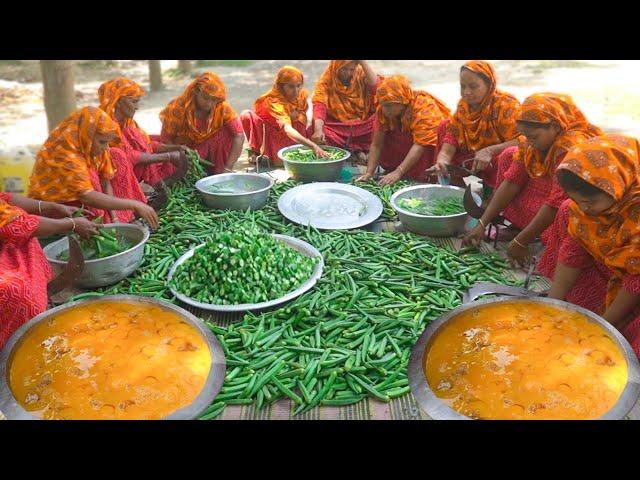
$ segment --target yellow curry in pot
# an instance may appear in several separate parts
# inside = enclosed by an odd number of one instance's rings
[[[464,312],[442,327],[425,356],[424,366],[428,384],[437,397],[451,408],[468,417],[479,419],[595,419],[607,412],[617,402],[627,382],[627,362],[622,352],[604,330],[581,314],[549,305],[530,302],[506,303],[484,306]]]
[[[30,329],[15,351],[9,368],[9,382],[13,394],[23,408],[38,418],[49,419],[160,419],[192,403],[203,389],[211,367],[211,354],[206,341],[198,331],[174,312],[149,304],[129,303],[125,301],[87,304],[62,312]]]

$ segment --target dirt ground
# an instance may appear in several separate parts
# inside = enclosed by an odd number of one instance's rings
[[[546,91],[569,93],[591,121],[608,131],[640,136],[640,91],[637,80],[640,70],[640,61],[549,61],[495,60],[494,64],[499,78],[499,88],[511,92],[521,100],[531,93]],[[36,151],[47,137],[47,125],[42,98],[42,86],[38,61],[0,61],[0,147],[27,146]],[[194,69],[194,75],[207,70],[215,71],[225,82],[230,102],[238,112],[251,107],[255,98],[269,88],[278,67],[288,64],[298,66],[305,74],[305,84],[310,91],[328,61],[306,60],[270,60],[248,61],[223,60],[219,61],[200,61]],[[415,88],[425,89],[439,97],[454,110],[459,97],[458,72],[463,61],[405,60],[372,60],[371,64],[375,71],[384,74],[402,73],[411,80]],[[77,61],[75,73],[77,106],[97,105],[97,89],[104,80],[123,75],[137,81],[148,89],[148,61],[131,61]],[[160,124],[158,112],[187,85],[191,78],[176,75],[176,60],[161,61],[166,90],[150,94],[144,99],[136,116],[137,122],[150,133],[159,133]]]

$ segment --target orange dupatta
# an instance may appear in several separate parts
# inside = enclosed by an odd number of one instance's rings
[[[488,79],[491,85],[478,110],[473,112],[466,101],[462,99],[458,102],[457,108],[452,120],[447,127],[448,131],[455,137],[460,147],[464,147],[467,151],[475,152],[485,147],[502,143],[518,137],[516,121],[520,112],[520,102],[511,94],[496,89],[497,79],[493,66],[489,63],[484,61],[470,61],[464,64],[462,68],[467,69]]]
[[[324,104],[331,115],[339,121],[344,122],[366,120],[371,114],[372,96],[366,82],[365,73],[361,65],[357,65],[352,79],[349,85],[343,85],[338,76],[339,69],[353,62],[352,60],[332,60],[316,84],[312,101]]]
[[[586,140],[604,134],[599,128],[589,123],[585,116],[574,103],[570,96],[561,94],[549,93],[539,93],[527,97],[524,102],[518,120],[531,122],[544,123],[556,122],[561,127],[561,132],[556,139],[544,158],[538,150],[528,144],[524,137],[520,137],[519,148],[513,158],[517,161],[523,161],[528,174],[532,179],[552,174],[556,166],[558,156]]]
[[[278,72],[275,80],[271,89],[255,101],[254,108],[257,112],[260,107],[264,108],[278,123],[281,127],[294,121],[300,122],[306,126],[307,118],[308,100],[307,102],[308,93],[306,89],[302,89],[296,99],[292,103],[286,99],[282,90],[282,85],[288,83],[304,83],[303,73],[297,68],[290,66],[284,66]],[[297,113],[296,118],[292,118],[293,112]]]
[[[4,200],[0,196],[0,228],[5,226],[16,218],[22,215],[23,211],[17,207],[13,206]]]
[[[612,207],[598,216],[588,216],[573,201],[571,204],[568,231],[597,261],[606,265],[615,273],[609,284],[606,305],[610,306],[621,286],[621,277],[626,274],[640,275],[640,145],[635,138],[618,135],[605,135],[589,139],[571,149],[557,169],[569,170],[585,181],[609,194],[616,202]]]
[[[441,100],[425,91],[413,90],[408,79],[400,74],[383,79],[378,88],[376,94],[377,112],[378,120],[384,130],[394,130],[396,125],[384,116],[381,104],[387,102],[400,103],[408,107],[400,120],[401,131],[412,133],[414,143],[424,146],[431,145],[435,146],[437,142],[437,130],[441,122],[450,116],[450,110]]]
[[[159,113],[163,126],[163,130],[169,136],[175,139],[176,143],[181,144],[196,145],[202,143],[221,128],[228,122],[237,118],[237,114],[226,100],[226,91],[223,83],[217,75],[211,72],[207,72],[200,75],[188,85],[182,95],[174,99]],[[219,100],[212,108],[205,128],[202,132],[197,128],[195,99],[196,89],[200,89],[208,95]]]
[[[90,179],[89,168],[94,168],[103,179],[112,179],[115,172],[108,150],[97,156],[91,154],[94,136],[100,134],[114,137],[113,143],[119,142],[120,130],[118,124],[104,111],[95,107],[84,107],[74,112],[54,129],[37,155],[30,181],[29,196],[36,199],[63,203],[75,201],[82,195],[94,189]]]
[[[98,93],[100,108],[108,114],[112,119],[117,121],[115,115],[115,111],[119,100],[124,97],[142,97],[146,93],[142,87],[137,83],[124,77],[119,77],[103,83],[99,88]],[[149,136],[132,118],[128,118],[119,126],[122,128],[133,126],[143,134],[148,143],[151,143]]]

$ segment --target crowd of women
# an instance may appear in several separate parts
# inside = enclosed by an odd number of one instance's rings
[[[332,60],[313,89],[311,109],[302,71],[287,65],[278,71],[271,89],[257,99],[252,110],[237,114],[227,100],[224,84],[215,73],[202,73],[161,111],[162,131],[156,136],[147,134],[133,119],[144,90],[137,83],[125,78],[112,79],[99,86],[99,106],[80,108],[53,130],[37,156],[27,197],[5,194],[0,197],[0,348],[17,327],[47,308],[47,282],[53,277],[36,237],[75,232],[84,238],[96,233],[95,218],[126,223],[140,216],[154,229],[158,223],[157,213],[148,204],[140,184],[172,183],[186,167],[188,149],[194,149],[208,162],[211,175],[233,170],[247,139],[251,163],[267,156],[275,167],[281,165],[276,151],[291,144],[304,144],[324,158],[323,144],[349,149],[366,170],[357,180],[372,180],[381,166],[380,184],[392,184],[402,179],[433,183],[446,175],[454,185],[465,185],[464,176],[476,175],[483,181],[483,214],[477,226],[463,237],[463,245],[477,245],[486,238],[489,225],[501,221],[508,227],[494,230],[498,241],[508,241],[508,256],[515,265],[532,261],[529,246],[539,238],[545,248],[538,262],[538,271],[553,281],[547,295],[594,310],[619,329],[640,355],[640,147],[636,138],[607,134],[590,123],[568,94],[536,93],[520,103],[516,97],[499,89],[493,65],[484,61],[467,61],[460,68],[461,97],[454,112],[430,92],[415,89],[404,75],[380,76],[363,60]],[[85,216],[71,217],[81,207]]]

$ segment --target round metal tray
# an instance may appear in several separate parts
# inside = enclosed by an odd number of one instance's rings
[[[484,299],[462,305],[443,315],[429,324],[418,340],[412,350],[408,367],[408,376],[411,390],[422,410],[433,419],[440,420],[469,420],[470,418],[451,408],[438,398],[428,384],[424,370],[424,359],[433,342],[437,340],[438,333],[447,322],[451,321],[464,312],[491,304],[523,302],[547,304],[572,311],[582,313],[590,322],[598,324],[609,336],[620,349],[627,361],[628,373],[627,383],[620,397],[614,406],[598,419],[605,420],[622,419],[629,413],[636,403],[640,394],[640,364],[633,350],[625,338],[607,321],[590,311],[564,301],[539,297],[517,296]]]
[[[359,228],[371,224],[379,218],[383,211],[382,201],[375,195],[359,187],[352,185],[329,182],[319,182],[295,187],[285,192],[278,201],[278,208],[282,215],[291,221],[306,226],[310,225],[315,228],[323,230],[335,230]]]
[[[114,295],[82,300],[62,305],[46,311],[30,320],[19,328],[10,338],[0,352],[0,410],[10,420],[33,420],[38,419],[22,408],[15,398],[10,388],[8,379],[9,369],[15,348],[19,346],[28,331],[37,324],[47,320],[60,313],[74,308],[81,304],[88,304],[106,302],[129,302],[149,304],[163,308],[177,314],[199,332],[205,340],[210,350],[211,358],[211,367],[203,389],[190,405],[175,411],[164,419],[171,420],[188,420],[197,419],[213,401],[219,392],[225,379],[226,363],[224,352],[217,338],[204,324],[200,319],[182,308],[162,300],[152,298],[129,295]]]
[[[274,238],[283,242],[307,257],[318,257],[320,260],[316,266],[311,277],[298,288],[277,299],[254,304],[218,305],[203,303],[197,301],[180,293],[172,287],[170,287],[171,291],[178,299],[187,304],[201,309],[222,312],[238,312],[258,310],[269,308],[289,301],[297,297],[310,290],[322,276],[324,261],[321,253],[314,247],[308,243],[299,239],[289,236],[277,234],[271,234]],[[191,258],[196,250],[203,247],[204,243],[191,249],[179,258],[171,268],[166,281],[170,282],[178,267],[190,258]]]

